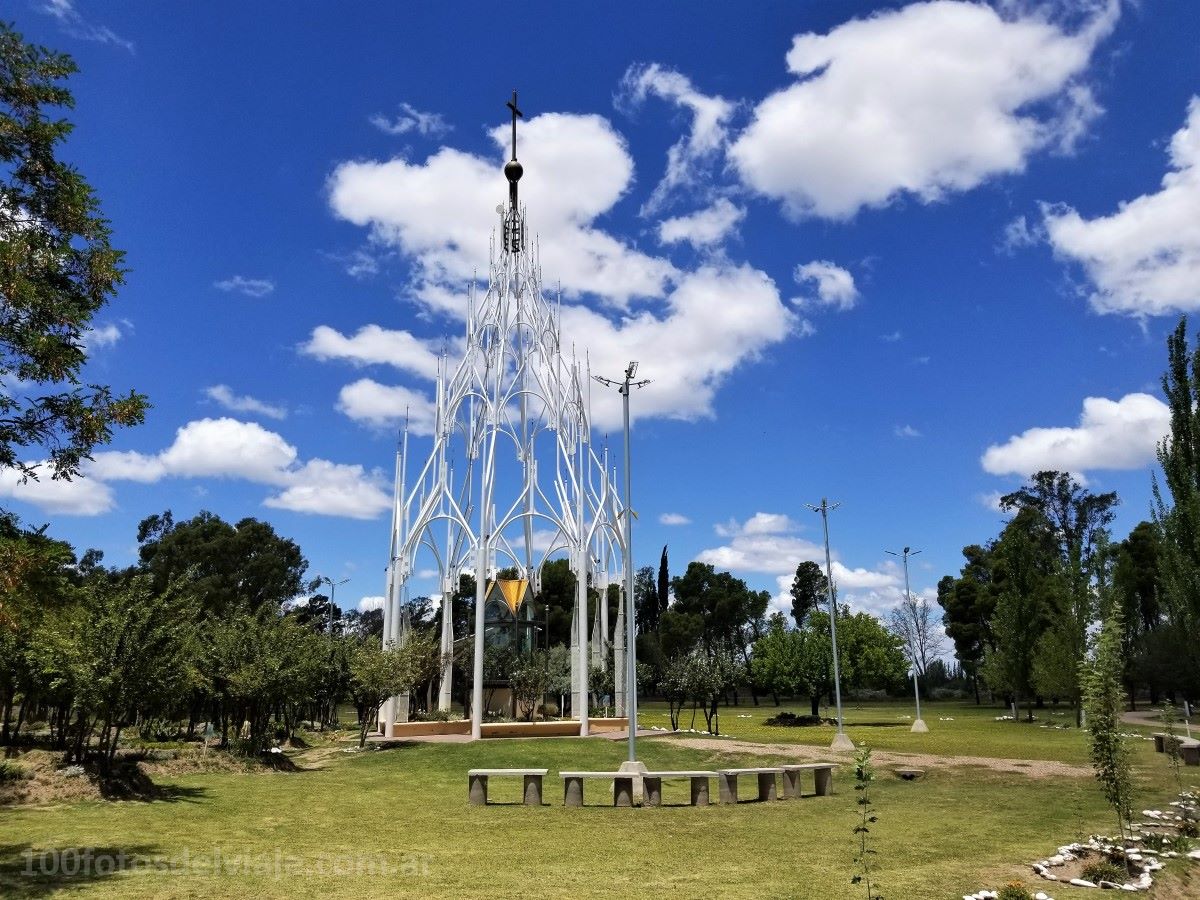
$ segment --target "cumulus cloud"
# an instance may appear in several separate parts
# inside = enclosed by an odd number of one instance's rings
[[[23,481],[19,473],[13,468],[0,468],[0,497],[6,497],[31,504],[48,513],[81,516],[96,516],[112,510],[116,504],[113,490],[101,481],[79,475],[70,481],[50,478],[48,473],[39,480],[29,479]],[[45,473],[49,472],[48,463],[44,461],[36,465]]]
[[[400,385],[387,386],[366,377],[343,387],[340,391],[337,406],[338,410],[353,420],[375,428],[381,428],[397,426],[407,421],[409,429],[415,435],[433,435],[435,423],[435,404],[423,394]]]
[[[621,373],[630,359],[643,361],[640,373],[653,382],[631,404],[631,418],[663,417],[688,420],[712,417],[715,392],[724,379],[740,365],[759,356],[768,347],[785,339],[797,324],[794,316],[782,305],[777,288],[765,274],[749,266],[706,266],[683,277],[666,300],[666,314],[661,318],[648,311],[627,315],[616,321],[584,306],[564,306],[561,311],[563,335],[572,335],[589,354],[593,373]],[[621,425],[621,400],[615,390],[592,393],[593,424],[604,429]]]
[[[1083,408],[1078,427],[1035,427],[1011,438],[1005,443],[988,447],[980,460],[984,470],[993,474],[1015,474],[1026,476],[1042,470],[1057,470],[1081,473],[1095,469],[1137,469],[1154,462],[1156,445],[1170,431],[1170,415],[1168,407],[1154,396],[1134,392],[1118,400],[1090,397],[1083,400]]]
[[[382,609],[385,603],[385,598],[382,596],[363,596],[357,604],[358,611],[364,613],[370,611]]]
[[[249,278],[239,275],[235,275],[229,278],[215,282],[213,286],[222,291],[238,293],[255,298],[259,298],[268,295],[274,291],[275,285],[272,280],[261,278]]]
[[[618,104],[634,108],[652,95],[689,111],[692,118],[690,132],[668,150],[666,173],[642,208],[642,215],[651,214],[662,206],[675,189],[691,185],[700,177],[701,167],[716,158],[726,141],[726,123],[736,106],[718,96],[708,96],[697,90],[685,75],[655,63],[631,66],[625,73],[618,98]]]
[[[1087,220],[1069,206],[1045,207],[1043,213],[1048,239],[1058,257],[1080,264],[1094,288],[1089,301],[1095,311],[1139,316],[1175,314],[1200,309],[1200,218],[1196,212],[1200,207],[1200,97],[1190,99],[1186,123],[1172,138],[1169,150],[1170,168],[1157,192],[1145,194],[1123,204],[1110,215]]]
[[[799,298],[796,302],[803,307],[821,306],[841,311],[852,309],[856,305],[859,295],[853,276],[849,271],[829,261],[819,260],[796,266],[793,275],[796,282],[801,285],[813,285],[817,294],[813,297]]]
[[[128,481],[153,484],[166,478],[230,478],[271,486],[279,491],[264,501],[267,506],[302,512],[366,519],[374,518],[392,505],[382,472],[316,459],[300,462],[297,450],[279,435],[255,423],[219,418],[192,421],[179,428],[172,444],[157,454],[146,454],[133,451],[101,451],[83,465],[83,477],[69,484],[45,479],[16,486],[6,474],[0,484],[0,495],[11,495],[51,512],[68,511],[81,515],[99,515],[115,505],[111,482]]]
[[[659,516],[659,523],[665,526],[679,526],[691,524],[691,520],[687,517],[678,513],[664,513]]]
[[[408,103],[400,103],[400,113],[392,117],[377,113],[369,118],[370,123],[386,134],[398,136],[414,132],[424,137],[439,137],[452,130],[452,126],[445,122],[441,114],[424,112],[418,110]]]
[[[114,346],[123,336],[121,329],[116,324],[107,323],[86,330],[82,336],[82,343],[86,351]]]
[[[704,249],[721,243],[733,232],[745,217],[745,210],[725,198],[719,198],[709,207],[687,216],[677,217],[664,220],[658,226],[659,239],[662,244],[669,245],[686,242],[698,249]]]
[[[922,433],[911,425],[905,424],[895,426],[894,433],[896,437],[908,439],[922,437]]]
[[[644,254],[596,227],[593,222],[623,196],[632,181],[633,161],[621,136],[601,116],[548,113],[530,119],[521,130],[520,156],[526,170],[520,186],[522,202],[529,206],[531,231],[538,235],[543,271],[552,272],[569,297],[592,293],[621,307],[637,297],[660,297],[676,273],[669,261]],[[444,146],[421,164],[394,158],[386,162],[356,161],[339,164],[329,179],[329,202],[336,216],[371,229],[372,237],[413,257],[419,268],[417,281],[438,284],[466,282],[487,267],[490,235],[497,222],[493,207],[503,198],[504,185],[497,162]],[[510,129],[503,125],[489,132],[498,149],[507,147]]]
[[[262,401],[248,395],[236,395],[228,385],[218,384],[204,389],[205,396],[226,409],[235,412],[243,412],[256,414],[279,420],[285,419],[287,415],[287,408],[281,404],[273,404]]]
[[[950,0],[932,0],[846,22],[825,34],[807,33],[795,36],[786,64],[798,81],[759,102],[750,125],[730,146],[729,157],[744,183],[760,194],[781,201],[789,214],[845,219],[864,207],[881,207],[906,194],[926,203],[976,186],[991,176],[1022,171],[1029,156],[1042,149],[1068,149],[1100,110],[1081,80],[1096,44],[1111,31],[1120,12],[1119,0],[1092,4],[1082,25],[1070,33],[1033,8],[1008,4],[1007,17],[988,5]]]
[[[357,365],[384,364],[432,380],[436,378],[439,358],[433,342],[420,339],[403,330],[392,330],[372,324],[361,327],[353,336],[347,336],[328,326],[323,325],[315,327],[309,340],[300,346],[300,352],[321,360],[343,360]]]

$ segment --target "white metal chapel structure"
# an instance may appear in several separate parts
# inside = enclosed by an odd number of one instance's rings
[[[537,243],[529,241],[525,210],[518,203],[518,183],[524,171],[516,153],[517,121],[516,91],[512,100],[512,156],[503,169],[509,186],[508,202],[498,207],[500,234],[492,237],[487,292],[481,299],[473,282],[469,286],[464,355],[453,370],[443,354],[436,381],[435,420],[431,452],[410,485],[407,427],[398,453],[384,615],[384,646],[405,641],[409,630],[408,589],[419,555],[436,566],[443,603],[440,642],[444,661],[438,697],[438,709],[450,709],[453,666],[448,661],[457,639],[449,603],[463,573],[475,576],[471,734],[479,739],[483,717],[485,602],[489,583],[501,568],[515,567],[535,597],[540,591],[542,566],[551,558],[566,556],[577,586],[571,628],[572,714],[580,720],[580,734],[588,735],[588,670],[615,653],[615,700],[619,716],[625,711],[625,618],[631,612],[623,589],[614,628],[608,622],[607,586],[620,583],[627,550],[620,520],[624,512],[606,447],[598,452],[591,439],[588,361],[564,350],[557,310],[543,295]],[[381,732],[407,713],[408,697],[396,697],[384,704],[380,714]],[[601,596],[589,640],[587,591],[590,584]]]

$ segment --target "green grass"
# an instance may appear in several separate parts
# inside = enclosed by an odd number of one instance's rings
[[[843,705],[844,728],[856,743],[865,742],[879,750],[952,756],[981,756],[1058,761],[1078,765],[1088,765],[1087,734],[1074,727],[1074,712],[1066,707],[1035,710],[1035,723],[995,721],[1008,710],[994,706],[979,706],[969,702],[922,703],[922,716],[931,731],[923,735],[910,732],[914,711],[911,701],[861,704],[850,701]],[[808,703],[774,705],[768,699],[756,707],[748,703],[721,710],[720,732],[737,739],[766,743],[792,743],[828,747],[836,731],[835,726],[787,727],[765,726],[764,721],[782,711],[809,714]],[[665,704],[651,702],[639,710],[639,725],[669,728],[670,720]],[[1125,732],[1148,734],[1154,729],[1125,725]],[[692,715],[688,709],[680,719],[681,728],[690,728]],[[696,728],[704,730],[703,716],[697,712]],[[832,707],[821,712],[832,718],[835,714]],[[1042,725],[1070,725],[1062,729]]]
[[[634,897],[651,896],[852,900],[865,892],[850,885],[855,801],[848,766],[837,773],[833,797],[731,807],[615,809],[605,804],[605,787],[589,782],[585,809],[563,809],[558,769],[615,767],[627,753],[624,741],[545,739],[459,744],[406,744],[391,750],[354,754],[338,752],[298,773],[192,775],[165,780],[174,798],[155,802],[100,802],[0,811],[0,896],[9,897],[210,897]],[[882,769],[874,791],[879,882],[887,899],[952,897],[1026,875],[1025,863],[1095,829],[1108,830],[1111,817],[1091,777],[1037,780],[976,769],[930,769],[920,782],[901,782]],[[933,708],[925,715],[934,733],[923,738],[902,729],[875,727],[848,730],[874,746],[901,749],[919,739],[919,752],[935,752],[926,740],[970,754],[1075,760],[1084,752],[1066,741],[1081,739],[1077,732],[1049,732]],[[57,880],[23,874],[31,850],[36,872],[41,851],[89,847],[123,850],[139,860],[182,858],[209,860],[217,848],[232,868],[221,874],[175,875],[145,871]],[[517,780],[493,780],[491,797],[505,805],[469,808],[465,772],[473,766],[549,766],[544,809],[519,806]],[[641,740],[638,754],[650,767],[707,768],[752,758],[684,748],[668,737]],[[1137,762],[1146,804],[1169,800],[1169,773],[1163,757],[1138,747]],[[781,733],[809,730],[765,728],[759,719],[736,719],[737,709],[724,718],[736,738],[778,740]],[[392,875],[353,874],[354,859],[388,862]],[[667,784],[667,804],[685,802],[687,785]],[[937,716],[953,715],[960,730],[942,729]],[[861,710],[864,722],[899,706]],[[1084,893],[1056,888],[1057,900]],[[824,734],[792,738],[822,744]]]

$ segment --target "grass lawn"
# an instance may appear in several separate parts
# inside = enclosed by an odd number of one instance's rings
[[[211,773],[157,779],[172,788],[173,799],[151,802],[94,802],[0,811],[0,897],[277,897],[598,897],[863,898],[865,890],[851,886],[855,797],[848,765],[836,774],[834,797],[730,807],[613,810],[600,783],[587,784],[587,809],[563,809],[558,769],[614,768],[627,753],[624,741],[544,739],[455,744],[406,744],[390,750],[355,754],[325,747],[298,757],[304,772],[263,774]],[[902,782],[883,770],[873,792],[879,820],[874,829],[882,894],[890,900],[951,897],[1028,875],[1023,864],[1094,830],[1111,830],[1109,814],[1091,777],[1036,779],[972,768],[931,768],[920,782]],[[847,711],[850,735],[886,750],[1085,762],[1082,734],[991,721],[998,711],[935,703],[925,712],[931,735],[911,735],[904,727],[865,725],[904,714],[896,705]],[[465,771],[472,767],[550,767],[543,809],[518,806],[518,780],[493,780],[491,798],[511,805],[469,808]],[[92,847],[141,861],[143,870],[57,878],[36,875],[44,852]],[[760,723],[775,707],[727,710],[721,722],[738,740],[828,743],[829,729],[775,729]],[[671,737],[641,739],[639,756],[651,767],[696,768],[762,759],[683,747]],[[1138,741],[1135,762],[1142,791],[1139,807],[1167,802],[1172,784],[1164,757]],[[146,870],[155,861],[184,859],[190,858],[187,875]],[[685,802],[687,783],[666,785],[667,803]],[[1092,893],[1072,888],[1055,888],[1056,900]],[[223,872],[209,872],[215,851],[221,852]],[[664,712],[650,704],[646,720]]]

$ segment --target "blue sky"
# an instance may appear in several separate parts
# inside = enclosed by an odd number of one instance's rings
[[[519,88],[529,224],[540,235],[545,284],[563,284],[565,336],[590,351],[594,369],[616,376],[631,357],[653,383],[634,396],[636,562],[650,566],[668,543],[674,572],[701,558],[779,595],[798,561],[817,557],[821,522],[804,504],[840,500],[830,524],[844,595],[875,612],[896,601],[903,582],[886,550],[914,546],[913,589],[931,592],[940,575],[958,571],[961,546],[994,537],[1003,521],[994,500],[1040,468],[1064,468],[1123,498],[1113,533],[1119,538],[1148,513],[1154,445],[1167,426],[1158,384],[1176,315],[1200,307],[1200,23],[1191,2],[870,3],[405,5],[33,2],[9,8],[20,32],[77,58],[75,132],[65,151],[96,188],[131,271],[126,286],[96,322],[88,377],[151,396],[146,426],[122,433],[74,485],[0,483],[0,503],[80,547],[100,547],[111,565],[134,559],[136,522],[168,507],[181,519],[206,508],[231,521],[255,515],[301,543],[314,573],[351,580],[337,592],[343,607],[383,593],[395,431],[407,407],[418,424],[431,392],[429,361],[461,334],[465,283],[485,265],[495,205],[504,200],[505,101]],[[620,442],[617,398],[595,396],[598,429]],[[414,457],[429,444],[414,424]]]

